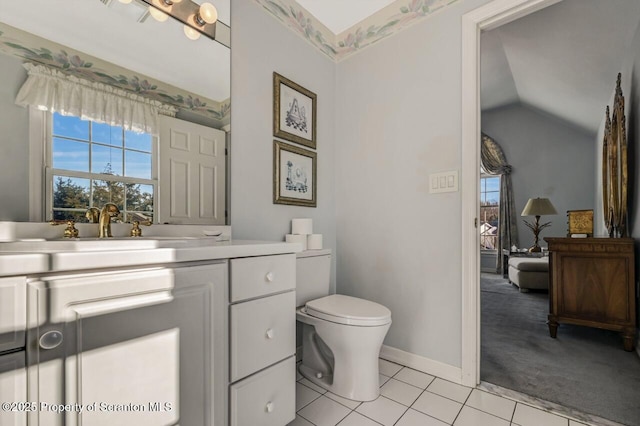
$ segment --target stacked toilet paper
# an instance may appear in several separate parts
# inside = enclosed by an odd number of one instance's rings
[[[304,250],[317,250],[322,249],[322,234],[313,234],[313,224],[311,218],[294,218],[291,223],[291,234],[287,234],[285,237],[285,242],[300,243]]]

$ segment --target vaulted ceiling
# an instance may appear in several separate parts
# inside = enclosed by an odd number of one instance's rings
[[[605,109],[615,88],[616,76],[621,70],[630,48],[640,53],[640,46],[630,46],[640,20],[640,0],[565,0],[481,35],[481,95],[482,109],[486,110],[515,103],[525,104],[552,115],[595,134],[604,116]]]

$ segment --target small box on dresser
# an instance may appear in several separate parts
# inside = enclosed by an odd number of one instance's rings
[[[548,316],[548,324],[551,337],[556,337],[559,323],[568,323],[617,331],[621,333],[625,351],[633,350],[636,325],[634,243],[633,238],[545,238],[550,250],[550,288],[549,292],[550,312]]]

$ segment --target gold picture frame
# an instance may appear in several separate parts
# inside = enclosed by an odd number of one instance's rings
[[[613,108],[610,116],[609,105],[606,109],[602,156],[602,188],[604,220],[610,237],[628,237],[627,227],[628,217],[628,148],[626,130],[625,101],[621,86],[621,73],[617,77]]]
[[[317,95],[274,71],[273,76],[273,126],[274,136],[315,149],[316,149],[317,109]]]
[[[593,237],[593,209],[589,210],[571,210],[567,211],[567,217],[568,229],[567,236],[569,237],[573,234],[585,234],[589,237]]]
[[[280,141],[274,140],[274,149],[273,153],[274,169],[273,190],[274,198],[273,200],[274,204],[281,204],[311,207],[317,207],[317,153],[312,151],[291,145]]]

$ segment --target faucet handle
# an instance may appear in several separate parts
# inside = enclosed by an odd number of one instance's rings
[[[69,220],[66,222],[67,226],[65,229],[63,234],[65,238],[78,238],[79,234],[79,232],[77,228],[75,228],[75,223],[73,220]]]
[[[132,224],[132,228],[130,232],[130,236],[133,237],[141,237],[142,235],[142,231],[139,226],[141,222],[137,221],[133,221]]]
[[[134,237],[138,237],[142,236],[142,230],[139,225],[150,226],[152,225],[152,222],[147,220],[148,221],[142,221],[134,220],[131,222],[126,222],[132,224],[132,228],[130,232],[130,236]]]

